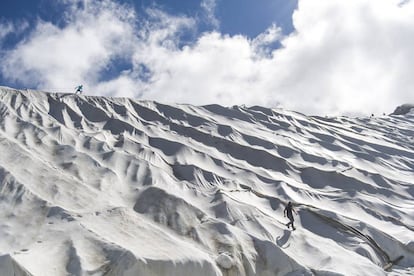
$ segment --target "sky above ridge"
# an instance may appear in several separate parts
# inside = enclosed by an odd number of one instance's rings
[[[156,0],[3,0],[0,4],[0,85],[21,88],[39,89],[54,92],[73,92],[77,84],[83,84],[86,95],[123,96],[172,103],[208,104],[217,103],[230,106],[238,104],[280,107],[317,115],[389,113],[399,104],[414,102],[414,82],[412,78],[414,71],[414,1],[388,0],[185,0],[178,1]]]

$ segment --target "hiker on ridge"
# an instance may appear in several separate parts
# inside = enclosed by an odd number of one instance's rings
[[[293,208],[292,204],[289,200],[289,202],[285,209],[284,210],[284,217],[286,217],[286,214],[289,219],[291,221],[285,225],[289,228],[290,225],[292,225],[292,229],[295,230],[294,224],[293,211],[297,216],[297,213]]]
[[[80,85],[75,88],[76,89],[75,94],[79,94],[77,93],[81,94],[83,89],[83,85]]]

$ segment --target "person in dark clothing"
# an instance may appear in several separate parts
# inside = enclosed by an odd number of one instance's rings
[[[83,91],[83,85],[80,85],[76,87],[75,95],[76,94],[81,94]]]
[[[284,210],[284,214],[285,218],[287,216],[290,221],[290,222],[285,225],[289,228],[290,224],[291,225],[293,230],[295,230],[294,224],[293,211],[297,216],[297,213],[293,208],[292,204],[289,200],[289,202],[285,209]]]

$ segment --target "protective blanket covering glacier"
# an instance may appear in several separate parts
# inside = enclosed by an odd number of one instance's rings
[[[413,275],[414,271],[414,173],[414,113],[367,118],[308,116],[295,112],[261,107],[167,104],[123,98],[109,98],[0,88],[0,275],[174,275],[178,276],[209,275]],[[283,209],[290,200],[298,214],[295,218],[296,230],[287,229]]]

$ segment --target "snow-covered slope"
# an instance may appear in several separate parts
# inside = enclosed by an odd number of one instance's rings
[[[405,115],[414,112],[414,104],[404,104],[402,105],[397,107],[391,115]]]
[[[257,107],[239,107],[172,105],[127,99],[79,96],[0,88],[0,270],[2,275],[283,275],[412,275],[414,271],[414,172],[414,115],[388,116],[374,118],[310,117],[294,112]],[[298,214],[296,218],[296,231],[287,230],[283,210],[287,201],[292,201]]]

